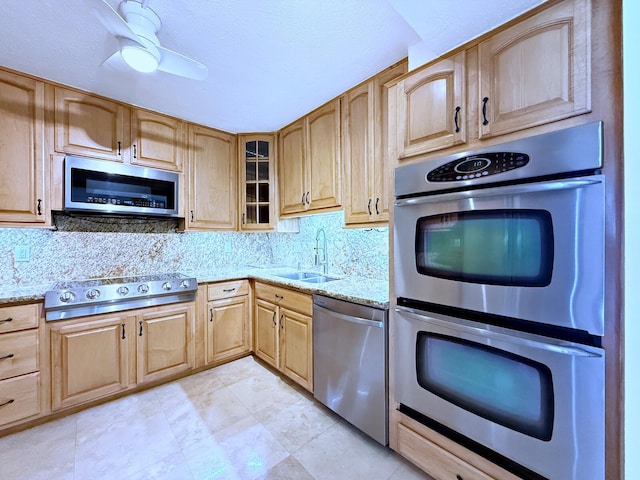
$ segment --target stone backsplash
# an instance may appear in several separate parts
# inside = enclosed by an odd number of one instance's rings
[[[181,272],[207,271],[234,266],[285,266],[315,269],[314,262],[317,232],[322,227],[326,235],[330,275],[354,275],[378,279],[388,279],[388,228],[364,229],[343,229],[343,212],[301,217],[299,233],[174,232],[171,221],[132,221],[120,222],[103,219],[61,218],[56,221],[59,231],[25,228],[0,228],[0,282],[7,287],[77,279],[137,275],[176,271]],[[29,261],[15,261],[15,246],[27,246],[29,251]]]

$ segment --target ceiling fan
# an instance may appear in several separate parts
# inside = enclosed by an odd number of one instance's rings
[[[208,68],[203,64],[174,51],[162,47],[156,34],[160,30],[161,22],[157,14],[147,6],[148,0],[137,1],[133,0],[123,0],[118,7],[120,14],[109,5],[106,0],[95,0],[95,12],[100,21],[111,34],[119,40],[120,48],[112,57],[119,56],[133,69],[146,74],[157,70],[180,76],[203,81],[208,75]]]

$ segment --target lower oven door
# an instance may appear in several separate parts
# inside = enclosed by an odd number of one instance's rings
[[[602,349],[520,332],[432,313],[427,313],[399,306],[395,313],[395,401],[486,447],[509,460],[545,478],[562,480],[581,479],[599,480],[604,478],[604,353]]]

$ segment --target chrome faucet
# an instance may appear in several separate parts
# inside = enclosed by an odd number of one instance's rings
[[[327,246],[326,235],[324,229],[320,228],[317,232],[316,236],[315,259],[315,265],[322,265],[324,274],[328,274],[328,263]],[[320,250],[322,250],[322,256],[320,256]]]

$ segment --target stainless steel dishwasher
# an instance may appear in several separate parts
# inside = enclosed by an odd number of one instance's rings
[[[318,295],[313,295],[313,343],[314,365],[314,394],[315,398],[381,444],[388,445],[388,367],[387,356],[388,338],[387,311]]]

